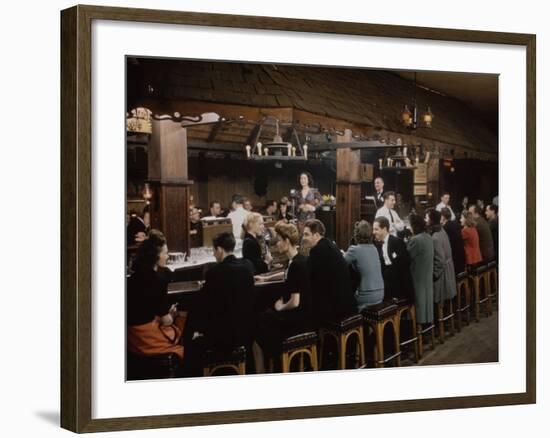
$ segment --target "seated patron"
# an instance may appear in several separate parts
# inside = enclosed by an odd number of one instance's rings
[[[415,295],[415,301],[417,324],[423,324],[432,323],[434,318],[434,310],[433,277],[434,255],[434,246],[432,238],[426,231],[426,225],[423,217],[416,214],[411,214],[409,219],[413,235],[407,243],[407,248],[411,259],[410,270],[414,287]]]
[[[495,204],[491,204],[486,207],[485,212],[489,225],[492,235],[494,247],[494,251],[495,259],[498,259],[498,206]]]
[[[243,258],[249,260],[253,266],[255,275],[264,273],[269,270],[269,266],[273,260],[268,248],[262,238],[264,231],[263,218],[261,214],[257,213],[249,213],[246,217],[243,223],[242,240],[243,238],[242,254]],[[264,251],[262,251],[262,245],[264,245]]]
[[[311,315],[311,299],[306,257],[298,253],[298,248],[300,237],[296,225],[279,222],[275,227],[277,250],[288,257],[289,263],[284,276],[284,295],[277,300],[272,307],[259,316],[256,340],[263,352],[271,357],[279,352],[283,339],[312,329]],[[263,372],[263,357],[255,354],[258,363],[256,367],[258,372]]]
[[[213,240],[214,257],[218,263],[206,271],[204,285],[195,308],[191,313],[189,321],[193,337],[186,342],[186,366],[190,375],[199,375],[201,371],[204,350],[211,350],[218,353],[231,351],[240,345],[248,347],[251,343],[254,314],[254,288],[253,267],[249,260],[243,259],[237,259],[233,254],[236,242],[232,233],[225,232],[216,236]]]
[[[221,206],[220,202],[216,201],[212,201],[210,204],[208,214],[208,215],[204,217],[209,219],[223,217]]]
[[[451,299],[456,296],[456,278],[452,256],[452,252],[450,242],[446,232],[442,229],[441,220],[441,213],[434,209],[429,209],[426,214],[426,219],[427,226],[433,240],[434,248],[433,280],[434,284],[434,302],[439,303],[445,300]]]
[[[190,238],[190,246],[195,248],[202,246],[202,223],[200,219],[201,211],[194,207],[190,211],[190,232],[189,230]]]
[[[167,294],[167,279],[162,273],[168,259],[168,250],[165,237],[162,233],[156,230],[152,230],[148,239],[144,240],[139,246],[136,257],[132,265],[133,273],[127,280],[127,346],[129,351],[138,355],[152,355],[174,353],[183,359],[184,351],[181,338],[185,323],[185,314],[177,311],[176,304],[172,303]]]
[[[248,198],[244,197],[243,200],[243,207],[246,211],[251,212],[253,212],[253,206],[251,202]]]
[[[373,231],[377,245],[382,271],[384,282],[386,299],[406,299],[412,302],[414,299],[414,292],[410,270],[410,257],[405,245],[402,240],[390,234],[390,224],[387,217],[376,217],[373,226]]]
[[[381,303],[384,298],[384,284],[379,256],[376,248],[372,242],[372,230],[370,224],[366,221],[360,221],[355,225],[353,237],[355,244],[349,247],[344,256],[345,260],[360,277],[360,283],[355,293],[358,311],[360,312],[363,308]]]
[[[481,204],[477,205],[473,205],[469,207],[469,210],[472,215],[475,222],[479,238],[479,245],[481,252],[482,257],[484,261],[494,260],[495,255],[494,250],[494,244],[491,230],[489,225],[487,221],[483,216],[483,211],[481,206],[482,202],[483,201],[479,200],[477,202],[481,201]]]
[[[479,245],[479,239],[472,213],[468,211],[463,211],[460,220],[462,227],[461,233],[464,245],[465,257],[465,261],[466,265],[476,265],[482,261],[482,257]]]
[[[287,223],[294,219],[294,217],[289,210],[289,201],[287,197],[282,197],[279,203],[279,207],[277,212],[276,219],[279,221],[283,221]]]
[[[265,216],[271,217],[275,217],[276,214],[278,209],[277,208],[277,201],[272,200],[268,200],[262,213],[264,217]]]
[[[351,284],[349,268],[340,251],[333,242],[324,237],[325,233],[325,228],[322,222],[316,219],[311,219],[305,222],[302,241],[304,246],[310,249],[307,265],[310,281],[312,297],[313,315],[315,324],[319,324],[325,321],[334,321],[355,314],[357,310],[357,306]]]

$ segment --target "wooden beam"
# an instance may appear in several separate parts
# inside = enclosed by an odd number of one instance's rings
[[[369,139],[365,141],[378,141],[382,139],[388,139],[394,144],[399,137],[403,145],[414,146],[421,145],[440,150],[455,149],[454,159],[469,158],[491,161],[497,161],[499,152],[490,150],[482,151],[470,145],[462,145],[446,143],[425,136],[430,134],[429,130],[423,130],[414,132],[394,132],[376,127],[349,122],[292,108],[265,108],[240,105],[206,102],[145,98],[140,100],[139,104],[149,109],[154,113],[169,114],[176,112],[191,116],[195,116],[210,112],[214,112],[227,120],[243,120],[248,122],[261,120],[268,115],[277,118],[281,124],[292,123],[299,132],[307,133],[319,128],[320,132],[335,131],[343,132],[347,129],[352,129],[354,136]],[[355,147],[354,143],[364,141],[354,139],[349,146]],[[328,147],[323,150],[329,150],[334,147]],[[248,139],[253,137],[252,132]],[[388,147],[392,146],[386,143]]]
[[[223,123],[224,122],[220,121],[213,126],[207,139],[207,142],[212,143],[215,139],[218,133],[222,127]]]

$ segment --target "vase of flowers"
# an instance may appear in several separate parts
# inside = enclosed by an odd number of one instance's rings
[[[322,201],[321,209],[325,211],[329,211],[335,208],[336,200],[335,196],[328,194],[325,195],[322,195]]]

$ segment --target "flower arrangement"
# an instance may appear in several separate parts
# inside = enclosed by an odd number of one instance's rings
[[[326,209],[334,208],[336,204],[336,200],[335,196],[328,194],[324,194],[326,195],[322,195],[322,208],[323,206],[325,210]]]

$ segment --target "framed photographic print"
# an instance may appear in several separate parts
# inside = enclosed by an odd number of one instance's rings
[[[61,427],[78,432],[152,428],[535,403],[535,357],[535,35],[88,6],[76,6],[61,12],[62,227]]]

